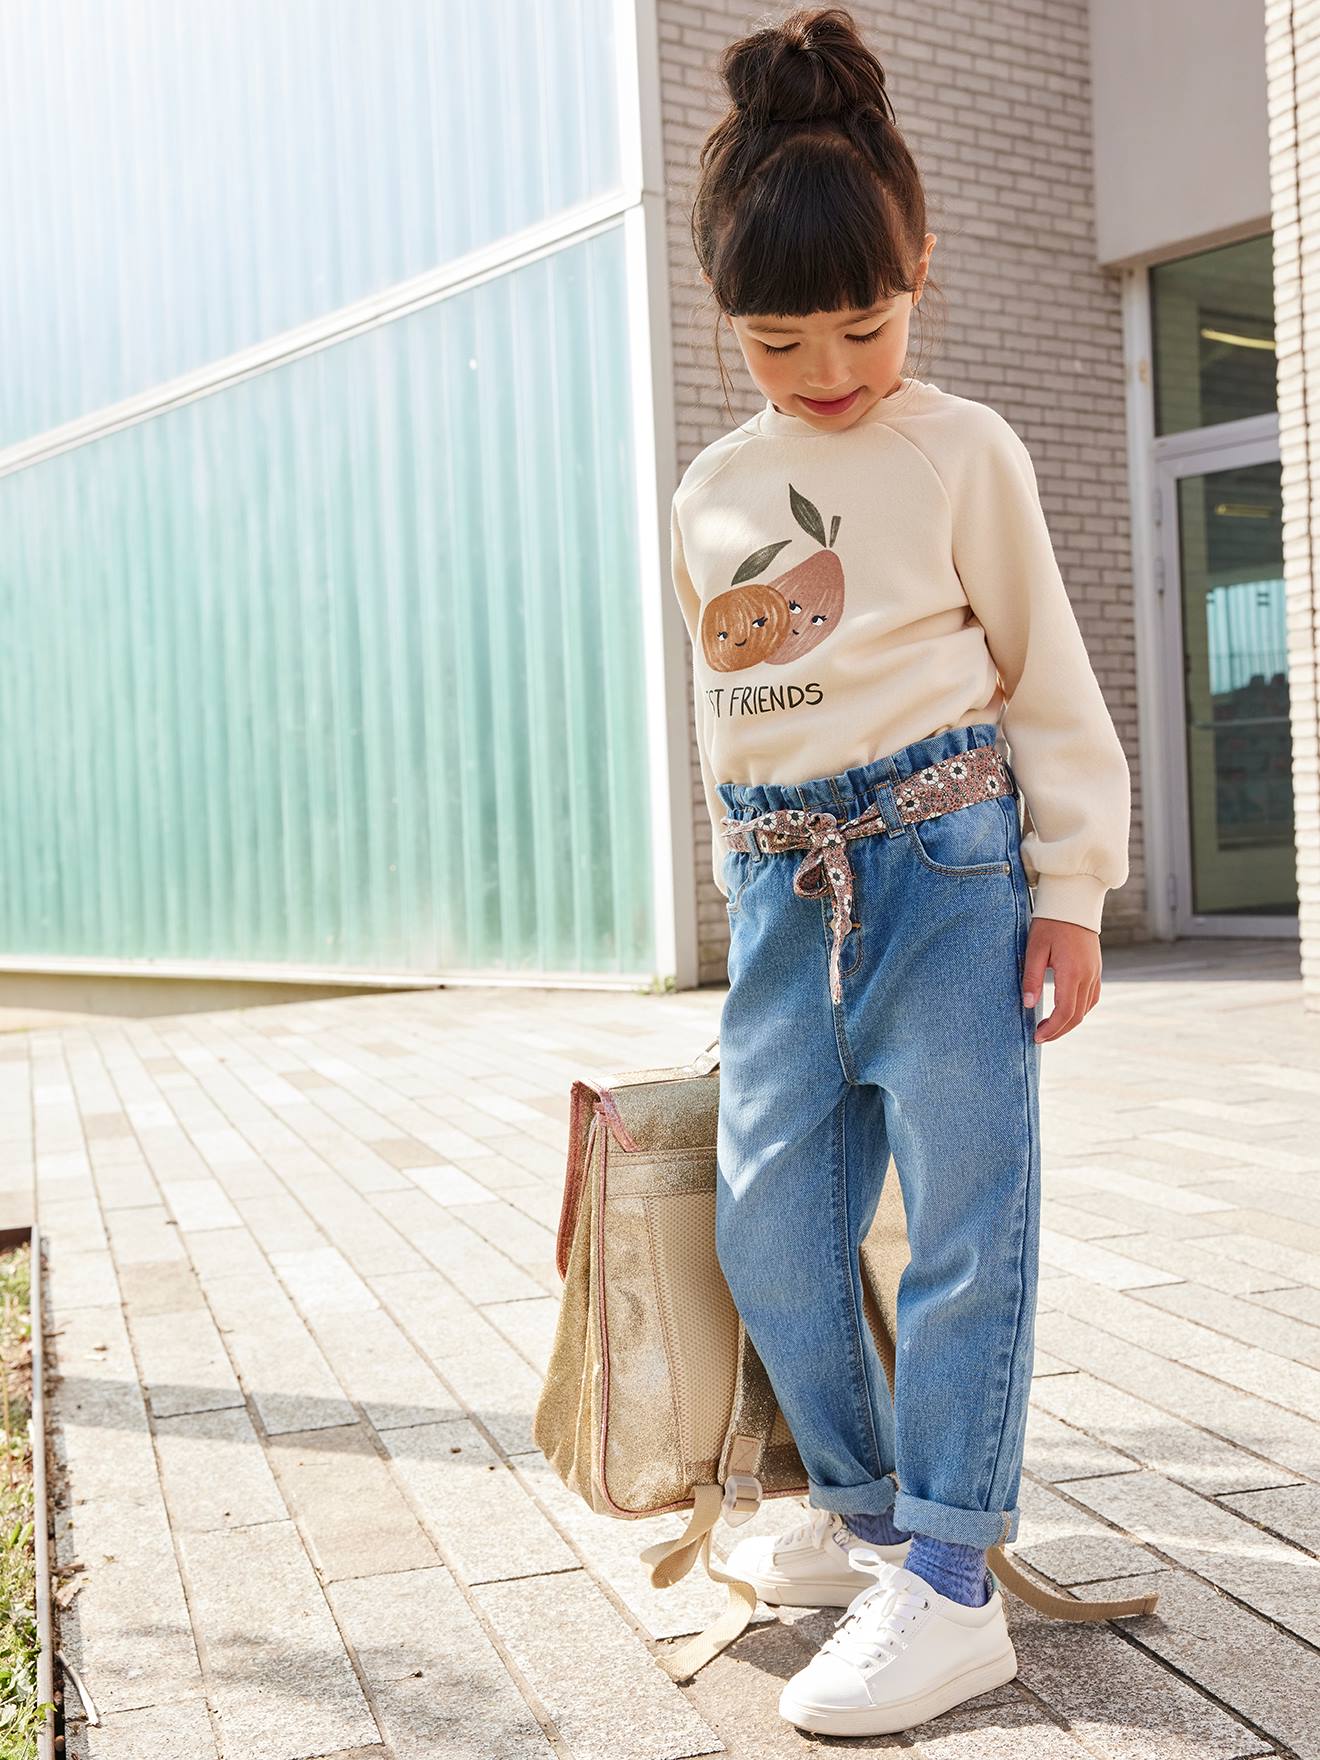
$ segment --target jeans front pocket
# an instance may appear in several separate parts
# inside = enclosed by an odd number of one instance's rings
[[[1011,853],[1016,825],[1016,797],[1002,794],[904,825],[910,846],[924,867],[950,877],[975,877],[1007,874],[1012,871]]]

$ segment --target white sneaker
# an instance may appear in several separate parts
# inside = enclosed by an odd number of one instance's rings
[[[848,1549],[864,1547],[881,1559],[899,1566],[907,1554],[910,1540],[891,1546],[869,1545],[851,1532],[838,1512],[807,1507],[806,1518],[778,1536],[748,1536],[733,1546],[724,1565],[729,1571],[753,1583],[761,1600],[769,1605],[816,1607],[847,1607],[860,1592],[874,1584],[870,1573],[851,1568]]]
[[[815,1657],[784,1684],[777,1709],[793,1725],[812,1732],[846,1736],[884,1734],[910,1729],[973,1697],[1008,1682],[1017,1674],[1017,1659],[1005,1621],[1002,1596],[996,1585],[987,1604],[973,1608],[944,1596],[908,1569],[883,1560],[877,1547],[861,1546],[850,1549],[849,1563],[877,1579],[850,1603],[847,1612]]]

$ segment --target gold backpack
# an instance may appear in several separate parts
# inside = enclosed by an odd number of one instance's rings
[[[572,1084],[567,1172],[557,1240],[557,1267],[565,1284],[547,1373],[534,1418],[533,1439],[568,1488],[599,1513],[633,1519],[690,1509],[683,1535],[641,1551],[654,1588],[679,1582],[699,1556],[710,1578],[728,1587],[728,1606],[708,1628],[662,1660],[673,1680],[687,1681],[743,1631],[757,1606],[756,1588],[726,1572],[711,1551],[712,1533],[721,1515],[733,1526],[755,1514],[762,1498],[808,1494],[807,1476],[764,1369],[730,1296],[715,1251],[716,1136],[719,1096],[718,1039],[688,1066],[625,1072],[598,1086],[579,1079]],[[866,1315],[892,1390],[897,1288],[909,1251],[899,1181],[891,1175],[861,1252]],[[1044,1590],[994,1546],[987,1557],[994,1579],[1040,1611],[1063,1620],[1096,1621],[1153,1611],[1157,1595],[1084,1603]]]

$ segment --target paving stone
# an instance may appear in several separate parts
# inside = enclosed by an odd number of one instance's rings
[[[1225,1233],[1217,1237],[1219,1250],[1229,1257],[1237,1259],[1260,1270],[1277,1274],[1280,1281],[1305,1283],[1313,1287],[1320,1287],[1320,1254],[1297,1249],[1261,1233]],[[1244,1213],[1235,1211],[1234,1216],[1240,1221],[1244,1219]],[[1281,1224],[1284,1229],[1296,1229],[1296,1224]]]
[[[1146,1574],[1166,1567],[1155,1556],[1072,1504],[1065,1495],[1058,1494],[1024,1476],[1020,1487],[1019,1502],[1021,1512],[1019,1536],[1008,1551],[1011,1558],[1021,1560],[1056,1584],[1067,1587],[1099,1578],[1112,1578],[1125,1574]]]
[[[376,1298],[340,1252],[328,1245],[310,1250],[273,1252],[270,1259],[282,1281],[304,1313],[313,1319],[322,1314],[360,1313],[379,1306]]]
[[[1276,1489],[1222,1496],[1219,1501],[1255,1523],[1314,1553],[1320,1554],[1320,1485],[1282,1486]]]
[[[272,1275],[221,1277],[208,1282],[207,1293],[227,1348],[236,1361],[246,1393],[256,1407],[265,1430],[272,1434],[340,1426],[355,1421],[355,1415],[316,1344]]]
[[[1207,1246],[1205,1239],[1177,1239],[1164,1226],[1159,1234],[1124,1234],[1122,1255],[1187,1280],[1194,1280],[1212,1290],[1222,1290],[1228,1295],[1245,1295],[1278,1282],[1278,1271],[1261,1271],[1234,1258],[1225,1258],[1212,1242]],[[1146,1286],[1146,1288],[1177,1288],[1177,1282]]]
[[[450,1166],[421,1166],[410,1169],[411,1179],[435,1202],[446,1205],[494,1204],[499,1202],[497,1195],[459,1167]]]
[[[204,1295],[191,1266],[181,1259],[161,1264],[133,1264],[122,1266],[119,1275],[119,1291],[130,1314],[136,1316],[185,1312],[204,1309],[206,1304]]]
[[[226,1409],[155,1420],[155,1442],[162,1480],[175,1532],[200,1531],[288,1519],[288,1512],[246,1409]]]
[[[1080,1242],[1042,1226],[1040,1233],[1040,1254],[1042,1261],[1099,1285],[1119,1289],[1132,1288],[1172,1281],[1172,1276],[1092,1242]]]
[[[1107,1237],[1112,1243],[1121,1240],[1122,1227],[1107,1215],[1096,1215],[1054,1197],[1045,1196],[1041,1205],[1041,1225],[1059,1234],[1084,1241]],[[1129,1232],[1136,1233],[1140,1230],[1134,1224]]]
[[[316,1339],[350,1398],[360,1404],[377,1431],[448,1420],[462,1416],[456,1401],[390,1315],[377,1306],[366,1312],[317,1312],[313,1324]]]
[[[1140,1463],[1101,1444],[1080,1430],[1072,1428],[1035,1405],[1029,1408],[1024,1457],[1038,1477],[1052,1483],[1090,1475],[1136,1471]]]
[[[119,1265],[144,1264],[183,1259],[184,1254],[177,1227],[168,1216],[163,1206],[157,1203],[137,1208],[127,1208],[107,1211],[105,1219],[115,1258]]]
[[[1076,1590],[1079,1598],[1095,1600],[1157,1592],[1160,1600],[1154,1613],[1124,1618],[1117,1625],[1143,1648],[1160,1657],[1201,1688],[1227,1704],[1300,1760],[1316,1760],[1320,1753],[1320,1655],[1189,1574],[1180,1571],[1158,1576],[1092,1583]]]
[[[39,1219],[42,1232],[63,1250],[84,1252],[104,1250],[107,1244],[107,1234],[95,1196],[90,1193],[74,1198],[48,1198],[42,1193],[39,1208]]]
[[[151,1501],[159,1495],[146,1412],[123,1318],[118,1307],[71,1310],[63,1316],[48,1346],[57,1378],[51,1393],[50,1412],[55,1457],[69,1472],[71,1496],[76,1499],[111,1499]]]
[[[372,1204],[343,1179],[323,1168],[313,1176],[303,1169],[295,1176],[288,1176],[314,1214],[319,1228],[326,1240],[338,1249],[360,1276],[426,1270],[428,1262]]]
[[[205,1308],[133,1317],[131,1327],[142,1384],[149,1398],[153,1415],[158,1417],[243,1405],[244,1398],[211,1315]]]
[[[533,1366],[540,1375],[545,1374],[552,1348],[560,1307],[559,1298],[552,1296],[505,1303],[491,1303],[483,1306],[482,1314]]]
[[[487,1203],[451,1203],[449,1209],[451,1214],[503,1254],[534,1274],[548,1266],[553,1272],[556,1246],[556,1231],[532,1219],[502,1199]]]
[[[48,1302],[52,1310],[63,1313],[78,1308],[112,1305],[120,1301],[120,1289],[112,1256],[107,1247],[84,1250],[69,1250],[49,1241],[45,1248]]]
[[[1119,1198],[1131,1199],[1174,1214],[1194,1215],[1231,1210],[1237,1207],[1236,1203],[1222,1198],[1208,1196],[1201,1190],[1160,1179],[1146,1178],[1128,1171],[1111,1161],[1108,1165],[1075,1166],[1051,1169],[1052,1176],[1078,1182]]]
[[[270,1460],[323,1581],[422,1568],[438,1563],[438,1556],[362,1426],[356,1425],[271,1438]]]
[[[168,1520],[153,1473],[149,1498],[136,1486],[134,1498],[86,1498],[56,1513],[57,1557],[60,1565],[82,1564],[80,1592],[60,1616],[60,1645],[89,1686],[103,1715],[173,1701],[198,1695],[202,1684],[195,1642],[175,1556]]]
[[[1143,1291],[1142,1299],[1242,1343],[1273,1352],[1276,1356],[1320,1369],[1320,1327],[1297,1326],[1297,1316],[1287,1316],[1192,1281]]]
[[[98,1193],[103,1212],[107,1213],[114,1209],[148,1207],[160,1203],[159,1190],[134,1138],[130,1141],[93,1145],[92,1156]]]
[[[328,1592],[332,1607],[367,1679],[395,1760],[430,1760],[430,1756],[451,1756],[456,1760],[499,1755],[502,1760],[548,1760],[553,1750],[538,1721],[510,1677],[502,1659],[448,1571],[439,1567],[333,1583]]]
[[[1252,1293],[1247,1298],[1251,1303],[1304,1321],[1314,1327],[1320,1327],[1320,1288],[1299,1285]]]
[[[216,1760],[217,1750],[205,1702],[195,1698],[107,1715],[100,1726],[83,1725],[82,1750],[88,1760]],[[67,1698],[75,1698],[70,1686]]]
[[[1086,1372],[1048,1377],[1048,1383],[1032,1383],[1031,1406],[1048,1412],[1080,1430],[1104,1437],[1138,1462],[1203,1492],[1217,1493],[1283,1483],[1290,1476],[1281,1469],[1259,1459]]]
[[[531,1426],[544,1379],[452,1286],[432,1273],[373,1279],[373,1286],[399,1325],[433,1364],[464,1406],[488,1428],[506,1454],[521,1454],[535,1449]]]
[[[580,1568],[580,1561],[528,1497],[519,1482],[469,1422],[461,1421],[390,1430],[382,1435],[399,1478],[455,1573],[468,1584]]]
[[[1146,1471],[1133,1475],[1073,1482],[1068,1494],[1122,1528],[1312,1644],[1320,1644],[1320,1561],[1248,1524],[1226,1508]]]
[[[1036,1327],[1045,1345],[1065,1359],[1187,1421],[1196,1424],[1262,1457],[1259,1483],[1278,1484],[1291,1473],[1304,1478],[1320,1477],[1320,1429],[1302,1418],[1118,1338],[1066,1313],[1049,1312],[1039,1315]],[[1240,1483],[1222,1489],[1248,1489],[1252,1486]]]
[[[297,1760],[347,1747],[379,1743],[379,1734],[339,1634],[292,1522],[274,1522],[246,1528],[180,1535],[196,1623],[207,1656],[208,1686],[225,1760]]]
[[[240,1226],[241,1220],[221,1185],[213,1177],[182,1181],[166,1181],[162,1183],[162,1195],[179,1225],[191,1232]]]
[[[324,1237],[314,1221],[290,1195],[282,1190],[272,1190],[263,1195],[237,1195],[235,1201],[243,1222],[265,1253],[310,1251],[326,1245]]]
[[[372,1199],[379,1211],[474,1303],[540,1296],[543,1288],[529,1274],[454,1217],[450,1209],[418,1190],[380,1193]]]
[[[195,1235],[183,1231],[183,1239],[198,1278],[205,1285],[215,1278],[242,1275],[269,1275],[270,1267],[267,1259],[254,1237],[246,1227],[224,1230],[202,1231]]]
[[[545,1707],[573,1760],[671,1760],[723,1751],[724,1744],[642,1646],[620,1616],[583,1573],[528,1577],[515,1582],[480,1584],[472,1596],[515,1665]]]

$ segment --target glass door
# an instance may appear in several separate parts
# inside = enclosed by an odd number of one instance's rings
[[[1177,933],[1296,933],[1297,895],[1278,441],[1264,438],[1217,444],[1165,457],[1160,468],[1164,538],[1161,588],[1167,625],[1165,652],[1179,663],[1179,677],[1168,681],[1170,753],[1180,777],[1183,808],[1175,837],[1174,903]]]

